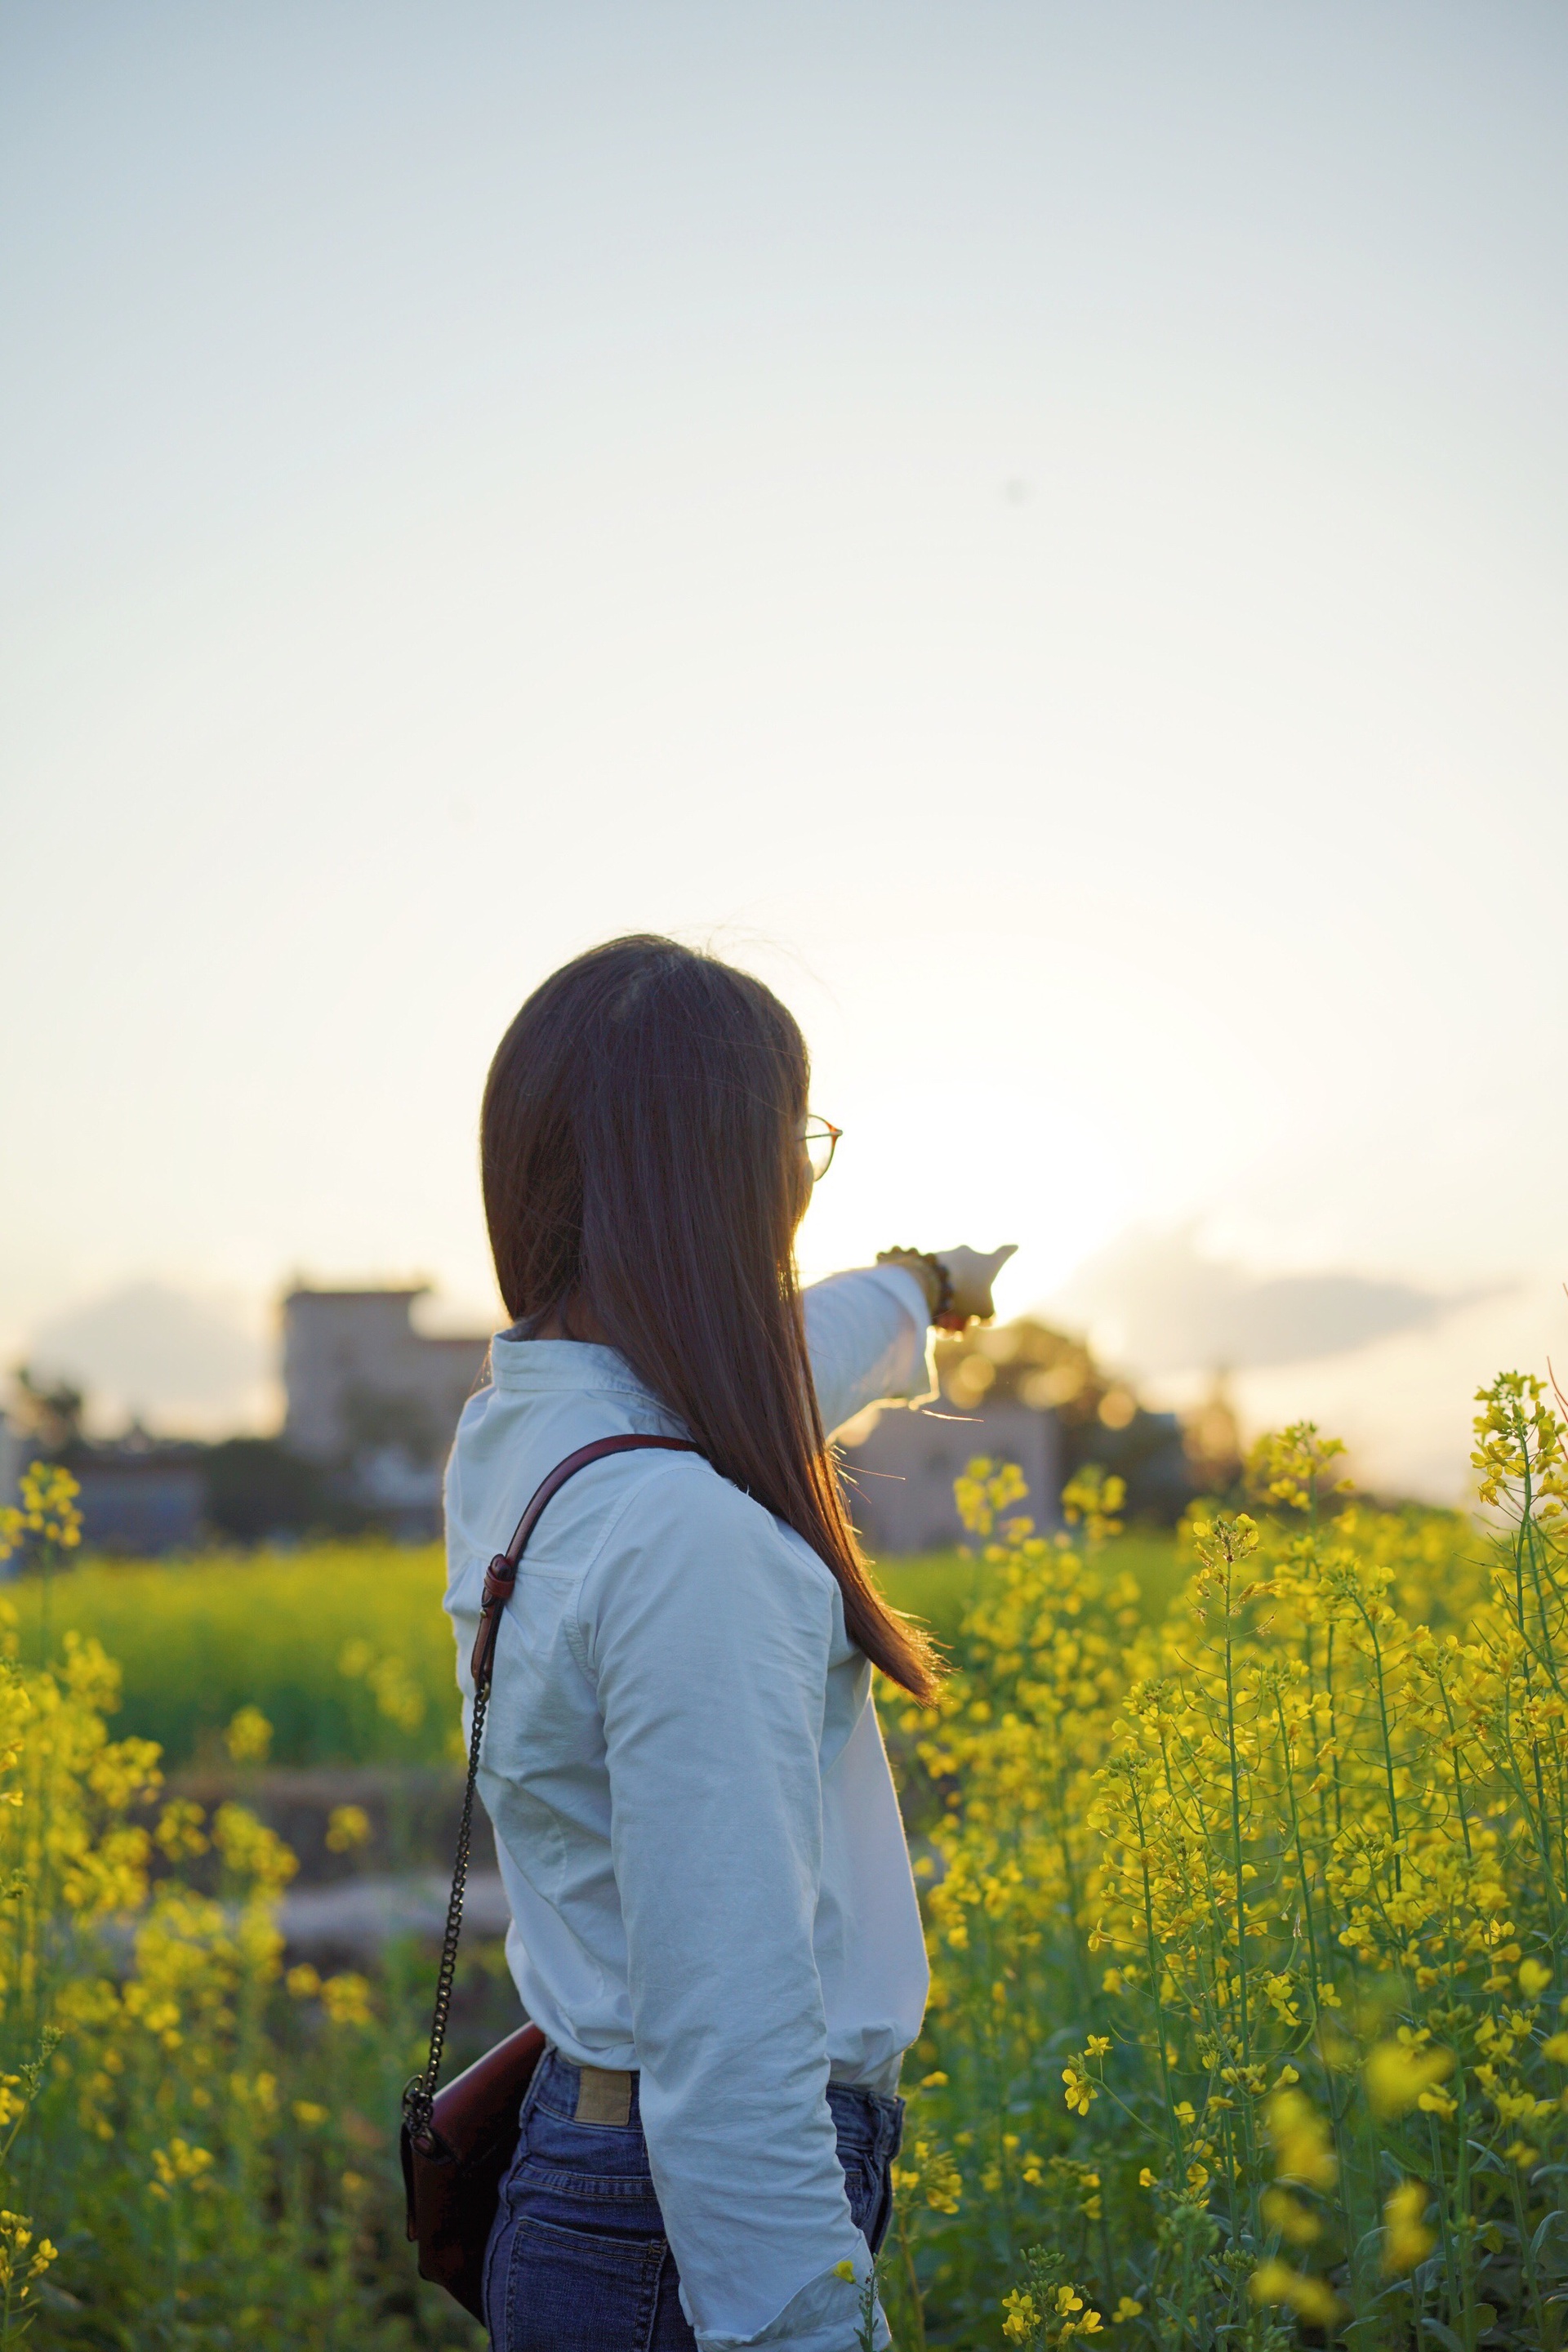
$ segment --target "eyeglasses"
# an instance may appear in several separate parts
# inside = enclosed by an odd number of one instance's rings
[[[814,1182],[822,1180],[832,1162],[836,1147],[844,1130],[826,1120],[814,1115],[806,1117],[802,1132],[802,1139]]]

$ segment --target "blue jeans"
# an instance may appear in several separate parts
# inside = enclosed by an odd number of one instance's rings
[[[678,2275],[654,2191],[633,2074],[626,2123],[577,2122],[581,2071],[550,2049],[540,2063],[523,2108],[517,2153],[504,2182],[486,2258],[485,2303],[493,2352],[695,2352],[695,2338],[679,2304]],[[891,2165],[900,2140],[903,2103],[832,2083],[827,2091],[852,2216],[875,2253],[892,2216]]]

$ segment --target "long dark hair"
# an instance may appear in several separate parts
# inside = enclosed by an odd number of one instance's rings
[[[807,1107],[808,1054],[795,1020],[762,982],[716,959],[654,936],[611,940],[561,968],[527,1000],[500,1043],[487,1078],[481,1121],[482,1192],[500,1288],[510,1315],[526,1325],[551,1318],[601,1333],[686,1428],[713,1466],[797,1531],[837,1579],[848,1634],[888,1675],[922,1700],[936,1687],[936,1659],[921,1630],[888,1608],[872,1585],[841,1497],[810,1378],[793,1244],[808,1173],[796,1138]]]

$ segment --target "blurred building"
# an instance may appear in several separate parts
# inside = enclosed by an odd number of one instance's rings
[[[1005,1400],[960,1413],[946,1401],[933,1410],[885,1409],[848,1425],[840,1441],[842,1467],[852,1519],[870,1554],[908,1554],[950,1548],[965,1538],[954,1500],[954,1483],[977,1455],[1018,1465],[1028,1485],[1028,1500],[1016,1507],[1043,1529],[1058,1526],[1062,1483],[1060,1430],[1054,1412]]]
[[[79,1482],[83,1548],[89,1550],[146,1558],[195,1548],[204,1536],[206,1492],[200,1448],[130,1444],[122,1446],[101,1446],[73,1455],[69,1467]]]
[[[1197,1486],[1177,1417],[1146,1411],[1125,1381],[1101,1371],[1082,1342],[1026,1319],[938,1342],[941,1401],[930,1410],[873,1412],[850,1425],[840,1443],[854,1520],[872,1552],[908,1553],[947,1548],[962,1538],[952,1485],[977,1454],[1017,1463],[1028,1485],[1027,1512],[1043,1529],[1059,1525],[1061,1489],[1081,1465],[1093,1461],[1125,1479],[1130,1516],[1176,1520]],[[340,1499],[414,1538],[439,1533],[442,1468],[464,1403],[482,1378],[489,1342],[484,1337],[427,1338],[415,1328],[411,1313],[423,1290],[294,1290],[284,1301],[285,1450],[297,1461],[316,1465]],[[1214,1400],[1201,1435],[1205,1469],[1230,1447]]]
[[[489,1337],[429,1338],[415,1328],[411,1310],[425,1290],[294,1290],[284,1300],[285,1445],[293,1454],[338,1472],[356,1498],[412,1536],[438,1532],[442,1471],[462,1406],[481,1378]]]
[[[1177,1522],[1198,1488],[1182,1421],[1173,1412],[1153,1412],[1143,1405],[1129,1381],[1099,1366],[1085,1341],[1026,1317],[1009,1324],[980,1327],[938,1342],[936,1356],[945,1410],[990,1415],[1005,1403],[1048,1415],[1056,1429],[1052,1512],[1036,1512],[1044,1522],[1051,1519],[1061,1487],[1088,1465],[1095,1465],[1123,1480],[1127,1517],[1166,1524]],[[1206,1433],[1216,1446],[1220,1442],[1217,1418]]]
[[[29,1457],[26,1437],[20,1425],[4,1412],[0,1412],[0,1507],[15,1503],[21,1475]]]
[[[42,1391],[25,1371],[17,1379],[16,1411],[0,1415],[0,1506],[15,1502],[23,1473],[35,1459],[57,1462],[77,1480],[83,1547],[90,1551],[145,1558],[196,1547],[205,1532],[206,1492],[203,1464],[206,1449],[195,1444],[159,1442],[135,1423],[121,1439],[93,1444],[80,1433],[80,1393],[66,1386]],[[18,1552],[0,1571],[15,1575],[22,1564]]]

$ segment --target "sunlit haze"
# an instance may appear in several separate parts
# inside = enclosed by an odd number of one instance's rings
[[[285,1281],[427,1277],[449,1326],[495,1312],[476,1181],[475,1115],[488,1055],[522,995],[570,952],[627,928],[715,944],[780,990],[811,1037],[815,1105],[846,1132],[802,1237],[809,1272],[898,1243],[1018,1242],[1001,1305],[1068,1318],[1155,1394],[1178,1400],[1226,1366],[1249,1423],[1310,1411],[1344,1429],[1367,1475],[1444,1496],[1462,1490],[1468,1391],[1500,1364],[1568,1359],[1563,918],[1568,19],[1548,5],[316,5],[7,10],[0,20],[5,986],[0,1348],[84,1371],[104,1412],[193,1428],[266,1422],[267,1321]]]

